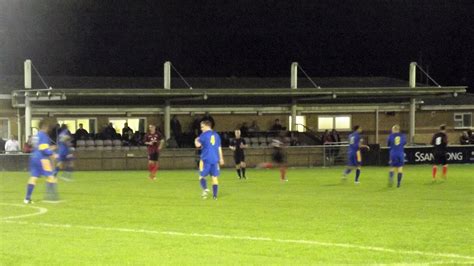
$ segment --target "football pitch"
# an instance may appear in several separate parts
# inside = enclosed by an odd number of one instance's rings
[[[40,180],[33,195],[34,205],[22,204],[28,176],[27,172],[0,172],[0,265],[42,265],[193,264],[279,264],[284,265],[307,264],[339,264],[352,263],[375,264],[474,264],[474,165],[450,165],[447,181],[431,182],[431,166],[406,166],[401,189],[387,186],[387,167],[364,167],[361,176],[361,184],[355,185],[351,177],[346,183],[339,182],[343,167],[325,168],[288,169],[289,182],[280,182],[278,170],[247,169],[248,180],[237,180],[235,170],[225,169],[221,174],[218,200],[202,199],[196,171],[161,170],[156,181],[147,180],[147,171],[125,171],[75,172],[73,182],[59,182],[59,190],[62,202],[55,204],[41,202],[45,189],[44,180]]]

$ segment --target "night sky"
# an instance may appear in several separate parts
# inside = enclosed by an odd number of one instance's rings
[[[290,76],[290,63],[297,60],[310,76],[387,76],[407,79],[409,61],[418,61],[442,85],[468,85],[474,88],[474,1],[440,1],[436,0],[322,1],[311,0],[292,1],[147,1],[0,0],[0,74],[23,74],[23,60],[30,57],[43,75],[102,76],[162,76],[163,62],[170,59],[184,76],[227,76],[244,77]]]

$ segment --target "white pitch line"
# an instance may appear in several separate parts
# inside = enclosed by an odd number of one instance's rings
[[[462,264],[469,265],[473,265],[474,263],[474,262],[470,261],[461,262],[459,261],[433,261],[431,262],[422,263],[420,264],[427,265],[434,265],[441,264],[445,265],[450,264],[460,265]],[[411,264],[413,264],[412,262]]]
[[[40,215],[44,214],[49,210],[46,208],[22,204],[14,204],[4,203],[0,203],[0,205],[12,206],[25,208],[26,207],[27,207],[39,210],[38,211],[38,212],[27,214],[14,216],[0,217],[0,220],[4,220],[13,219],[22,218]]]
[[[266,242],[287,243],[312,245],[344,248],[366,250],[378,252],[413,255],[450,258],[471,260],[469,263],[474,263],[474,257],[472,256],[448,253],[438,253],[410,250],[399,250],[387,248],[341,243],[333,243],[310,240],[299,240],[283,239],[264,237],[239,236],[211,234],[193,233],[189,233],[170,231],[160,231],[140,229],[122,228],[91,226],[80,225],[62,224],[36,223],[21,221],[2,221],[6,223],[10,223],[30,225],[36,225],[48,227],[65,228],[73,228],[91,230],[109,231],[122,232],[165,235],[174,236],[192,237],[239,240],[258,241]]]

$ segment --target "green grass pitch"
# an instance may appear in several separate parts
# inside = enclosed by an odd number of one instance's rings
[[[33,195],[37,202],[31,206],[22,204],[28,176],[27,172],[0,172],[0,265],[42,265],[193,264],[277,264],[281,265],[362,263],[367,264],[474,264],[474,165],[450,165],[448,181],[431,182],[431,166],[406,166],[401,189],[387,187],[387,167],[363,167],[360,186],[351,182],[339,183],[343,167],[302,169],[288,169],[289,182],[280,183],[277,170],[247,170],[248,181],[237,180],[235,170],[226,169],[222,171],[218,201],[202,199],[196,171],[161,170],[158,174],[158,181],[148,181],[146,171],[128,171],[78,172],[74,174],[74,182],[59,182],[59,190],[63,202],[56,204],[41,202],[44,191],[44,180],[40,181]]]

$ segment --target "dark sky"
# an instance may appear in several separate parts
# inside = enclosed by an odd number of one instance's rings
[[[297,60],[311,76],[387,76],[407,79],[409,61],[419,61],[441,85],[474,85],[474,1],[438,0],[319,1],[315,0],[287,1],[169,1],[25,0],[0,0],[0,74],[21,74],[23,70],[22,62],[29,57],[44,75],[103,76],[162,76],[163,61],[170,60],[186,76],[289,76],[290,63]]]

